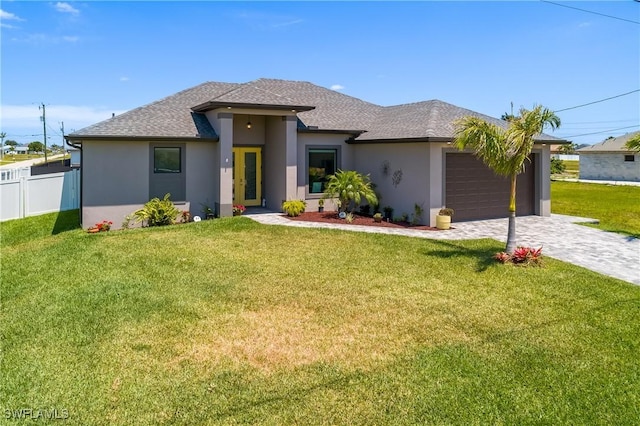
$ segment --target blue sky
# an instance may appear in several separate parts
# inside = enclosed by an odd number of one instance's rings
[[[20,144],[43,139],[38,104],[46,104],[48,144],[61,143],[60,122],[67,133],[206,81],[244,82],[263,77],[309,81],[376,104],[391,105],[437,99],[496,117],[509,110],[541,104],[557,111],[633,91],[630,95],[558,113],[564,125],[553,134],[580,143],[592,143],[640,129],[640,2],[630,1],[562,2],[565,7],[541,1],[501,2],[151,2],[78,2],[2,1],[1,6],[1,129]]]

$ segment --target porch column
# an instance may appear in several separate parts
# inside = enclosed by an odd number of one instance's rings
[[[439,211],[444,205],[444,172],[443,168],[444,158],[444,150],[443,145],[435,143],[428,143],[428,170],[429,192],[429,226],[436,227],[436,217]]]
[[[298,199],[297,164],[297,116],[286,116],[283,119],[286,125],[285,138],[286,175],[285,176],[285,192],[287,200],[291,200]]]
[[[550,145],[545,144],[540,148],[542,148],[541,152],[537,153],[535,176],[537,188],[539,184],[539,197],[537,191],[536,192],[538,207],[536,213],[541,216],[548,217],[551,215],[551,197],[550,192],[551,188],[550,173]]]
[[[232,155],[233,139],[233,114],[229,113],[219,113],[217,117],[219,121],[219,141],[218,145],[219,165],[219,188],[218,213],[220,217],[232,216],[233,192],[233,159]]]

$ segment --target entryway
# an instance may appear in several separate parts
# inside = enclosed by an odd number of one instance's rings
[[[258,147],[233,147],[233,203],[248,206],[260,206],[262,194],[262,148]]]

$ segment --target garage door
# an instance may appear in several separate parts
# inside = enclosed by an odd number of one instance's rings
[[[462,221],[508,217],[509,196],[510,186],[508,178],[498,176],[473,155],[464,153],[446,153],[445,198],[446,206],[455,209],[454,221]],[[516,214],[522,216],[535,214],[535,156],[532,156],[532,163],[527,163],[525,172],[518,176],[517,187]]]

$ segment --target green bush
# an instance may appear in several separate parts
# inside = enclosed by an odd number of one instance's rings
[[[325,189],[323,198],[338,198],[339,204],[339,211],[348,211],[353,213],[357,207],[359,207],[363,199],[366,199],[369,204],[373,206],[378,205],[378,200],[369,178],[369,175],[363,175],[355,171],[348,171],[338,170],[334,175],[330,175]]]
[[[306,202],[303,200],[289,200],[283,202],[282,207],[283,211],[290,217],[294,217],[298,216],[305,211],[306,207]]]
[[[564,172],[566,168],[565,164],[564,164],[563,160],[562,160],[558,158],[551,158],[551,174],[560,174]]]
[[[167,193],[161,201],[159,198],[154,198],[145,204],[143,208],[137,210],[134,214],[137,223],[141,222],[147,226],[161,226],[173,224],[176,218],[180,212],[171,201],[169,198],[171,194]]]

